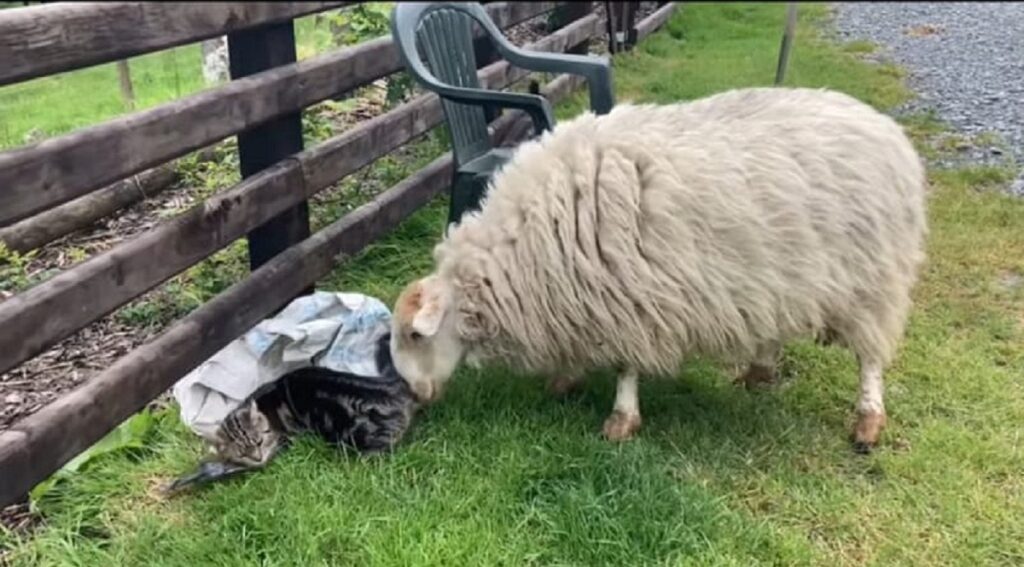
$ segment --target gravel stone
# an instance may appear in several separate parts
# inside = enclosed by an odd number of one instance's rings
[[[920,96],[896,110],[896,115],[930,111],[959,132],[968,136],[995,135],[1005,147],[993,147],[992,141],[968,148],[953,159],[943,159],[936,165],[948,167],[968,163],[990,165],[1013,164],[1018,173],[1008,192],[1024,197],[1024,118],[1024,2],[955,2],[949,3],[843,2],[835,4],[835,32],[842,41],[867,40],[880,46],[881,51],[871,58],[891,61],[907,69],[909,86]]]

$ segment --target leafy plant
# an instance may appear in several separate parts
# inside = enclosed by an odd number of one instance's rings
[[[139,413],[124,422],[99,441],[81,453],[62,467],[59,471],[30,491],[30,507],[37,512],[39,504],[58,482],[73,476],[79,472],[83,467],[94,459],[102,455],[128,449],[136,449],[144,447],[145,442],[153,428],[155,421],[154,417],[148,410]]]
[[[389,2],[366,2],[350,7],[325,16],[338,46],[342,46],[355,44],[384,35],[389,34],[390,13],[393,3]]]
[[[0,240],[0,292],[18,292],[32,285],[33,280],[28,273],[28,265],[36,254],[36,250],[24,254],[10,249]]]
[[[410,75],[403,71],[391,76],[387,81],[386,101],[389,107],[404,102],[413,91],[414,83]]]
[[[314,107],[303,112],[303,118],[302,122],[304,143],[308,146],[311,146],[330,137],[333,133],[331,121],[321,110],[320,108]]]
[[[337,46],[343,46],[356,44],[385,35],[390,34],[390,13],[394,2],[366,2],[325,16]],[[399,73],[388,79],[386,99],[389,105],[404,101],[411,92],[413,83],[410,77],[404,73]]]

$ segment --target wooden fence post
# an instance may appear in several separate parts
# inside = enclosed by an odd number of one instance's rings
[[[552,28],[549,32],[562,28],[572,22],[585,17],[593,11],[593,2],[565,2],[559,4],[552,15],[554,21]],[[566,53],[582,54],[585,55],[589,52],[589,39],[567,50]]]
[[[296,49],[293,22],[289,21],[228,34],[228,52],[231,77],[235,79],[296,61]],[[241,175],[246,178],[303,149],[302,117],[299,111],[269,121],[237,135]],[[250,266],[254,270],[285,249],[310,235],[308,202],[303,202],[248,233]],[[302,191],[302,187],[293,187],[294,191]]]
[[[124,106],[129,111],[134,110],[135,106],[135,98],[133,86],[131,78],[130,69],[127,59],[117,61],[116,65],[118,74],[121,95]]]

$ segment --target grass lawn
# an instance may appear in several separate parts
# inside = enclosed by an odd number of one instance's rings
[[[128,112],[120,93],[116,64],[109,63],[36,79],[0,88],[0,151],[28,143],[27,136],[38,136],[41,140],[105,121]],[[136,109],[141,110],[188,96],[207,88],[203,81],[201,46],[197,43],[130,58],[129,65],[135,98]],[[313,15],[296,19],[297,56],[300,60],[328,48],[331,40],[326,22],[316,25]],[[7,5],[0,8],[21,8],[17,6]]]
[[[720,367],[698,360],[687,365],[678,380],[644,384],[640,391],[645,426],[637,440],[621,445],[605,443],[598,434],[615,396],[612,375],[595,376],[576,397],[560,402],[545,395],[543,381],[499,368],[459,372],[444,401],[422,413],[401,450],[387,458],[359,459],[304,438],[262,472],[167,502],[155,497],[155,487],[192,466],[202,448],[172,412],[164,413],[145,451],[107,455],[40,503],[47,524],[29,540],[0,534],[13,565],[757,565],[1019,565],[1024,563],[1024,470],[1020,428],[1024,415],[1024,203],[998,194],[1007,173],[991,169],[932,172],[930,255],[905,345],[888,376],[889,425],[881,448],[869,457],[854,455],[847,440],[857,388],[855,361],[845,351],[798,343],[787,348],[782,386],[752,394],[731,385]],[[686,4],[665,29],[616,62],[618,98],[662,102],[698,97],[733,87],[771,84],[785,4]],[[825,13],[821,6],[804,6],[787,83],[841,89],[884,109],[908,97],[897,69],[864,64],[857,56],[868,46],[833,46],[815,35]],[[446,203],[440,199],[321,283],[320,288],[361,291],[391,301],[405,282],[430,270],[429,252],[443,223]],[[910,128],[924,148],[940,126],[920,119]],[[563,118],[579,110],[582,96],[559,110]]]

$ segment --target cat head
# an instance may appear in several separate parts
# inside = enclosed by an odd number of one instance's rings
[[[218,429],[212,444],[212,449],[220,459],[233,463],[253,468],[265,466],[280,449],[284,441],[282,433],[274,429],[268,419],[259,409],[254,399],[243,404],[229,414]]]

